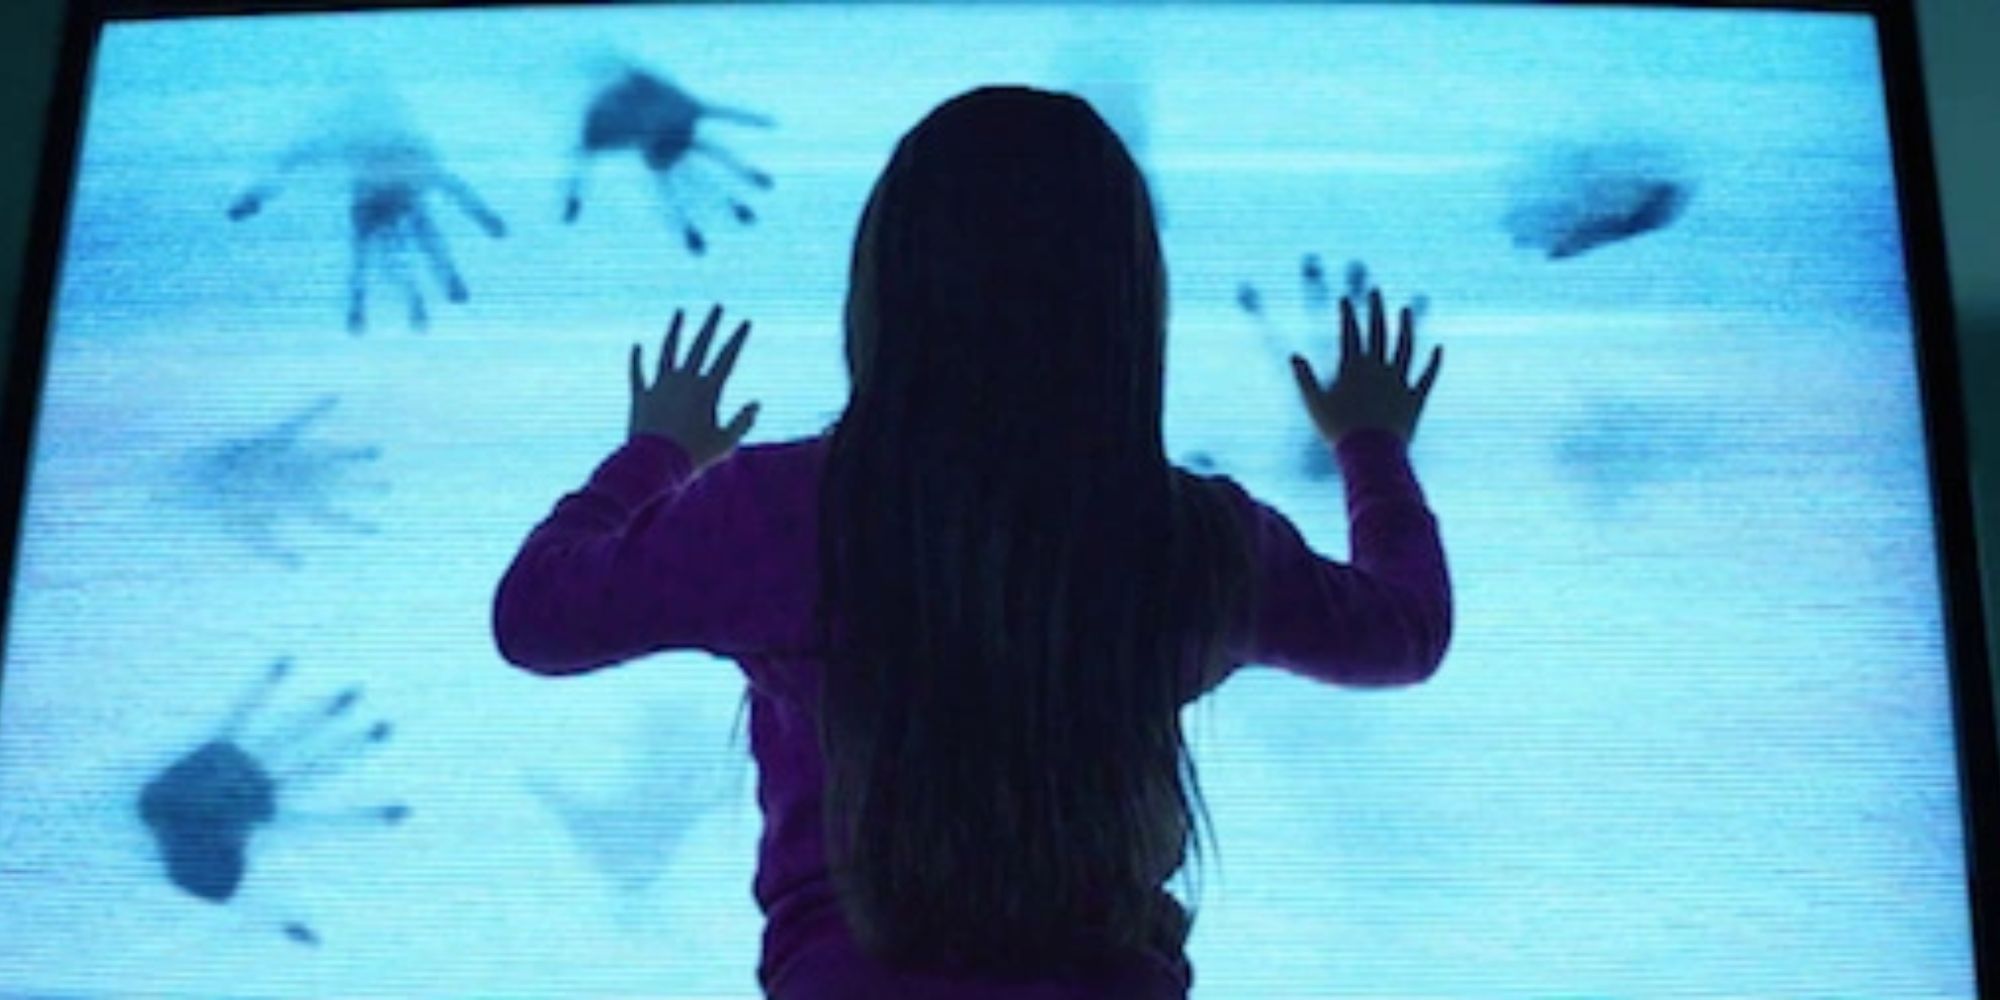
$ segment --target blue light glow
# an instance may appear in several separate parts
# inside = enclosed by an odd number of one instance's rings
[[[1379,282],[1392,301],[1424,297],[1419,337],[1451,355],[1414,450],[1457,580],[1457,640],[1436,679],[1416,689],[1353,692],[1265,669],[1244,671],[1188,716],[1221,847],[1190,945],[1198,997],[1971,996],[1972,966],[1944,634],[1891,153],[1872,22],[1839,14],[1489,6],[696,5],[177,19],[109,26],[95,66],[37,429],[0,709],[0,995],[752,997],[761,919],[748,892],[761,827],[745,745],[731,734],[742,674],[697,653],[555,684],[504,667],[487,632],[490,594],[525,531],[621,439],[627,347],[715,300],[757,325],[720,411],[762,402],[753,442],[816,434],[845,398],[838,324],[855,217],[896,139],[942,99],[981,83],[1026,82],[1091,96],[1140,157],[1161,207],[1173,291],[1166,437],[1177,460],[1224,471],[1291,517],[1323,554],[1346,557],[1345,511],[1282,361],[1293,347],[1331,364],[1328,296]],[[190,801],[238,810],[248,873],[218,902],[175,882],[159,841]],[[227,882],[228,844],[182,846],[211,888]],[[148,784],[187,760],[159,815],[151,827],[133,805]],[[330,720],[326,699],[353,688],[355,718]],[[714,154],[658,138],[687,126]]]

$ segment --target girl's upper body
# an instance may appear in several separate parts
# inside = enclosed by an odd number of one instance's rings
[[[1082,102],[1023,90],[981,90],[946,103],[903,140],[861,219],[846,319],[852,395],[840,421],[822,437],[734,450],[755,411],[717,427],[713,409],[748,324],[701,373],[718,312],[677,368],[678,317],[649,391],[632,356],[633,433],[529,535],[497,589],[495,639],[508,662],[546,676],[584,673],[668,649],[700,649],[738,662],[749,681],[750,733],[765,821],[754,892],[768,918],[758,979],[781,1000],[1165,999],[1189,992],[1188,914],[1162,886],[1184,860],[1199,796],[1179,726],[1180,708],[1253,662],[1337,684],[1388,685],[1421,682],[1438,666],[1451,635],[1450,585],[1434,518],[1408,464],[1407,443],[1436,365],[1408,389],[1409,319],[1391,364],[1377,301],[1366,352],[1346,308],[1341,375],[1327,391],[1301,366],[1300,391],[1341,462],[1351,527],[1352,563],[1317,556],[1289,520],[1222,476],[1194,476],[1168,464],[1159,437],[1165,310],[1164,274],[1143,183],[1108,128]]]
[[[821,826],[823,769],[811,713],[823,672],[811,627],[818,544],[817,501],[825,438],[746,447],[697,475],[689,453],[667,438],[640,433],[611,455],[529,536],[498,592],[493,625],[507,661],[540,674],[577,674],[664,650],[697,648],[738,662],[751,687],[750,736],[764,821],[754,893],[768,920],[759,979],[775,997],[807,996],[796,986],[845,978],[818,970],[866,968],[840,918],[828,872]],[[1442,658],[1451,627],[1450,589],[1436,525],[1408,463],[1405,445],[1390,432],[1372,429],[1347,435],[1338,447],[1352,529],[1352,564],[1331,561],[1313,552],[1287,517],[1251,497],[1226,476],[1208,480],[1227,493],[1254,537],[1261,597],[1248,641],[1231,652],[1230,665],[1270,665],[1325,682],[1354,685],[1406,685],[1426,679]],[[1158,978],[1153,991],[1110,994],[1138,1000],[1184,996],[1191,976],[1182,955],[1154,953],[1136,962]],[[881,998],[947,995],[880,991],[851,994]],[[868,969],[885,984],[899,981],[889,969]],[[952,998],[984,997],[970,982]],[[1227,673],[1203,681],[1211,690]]]

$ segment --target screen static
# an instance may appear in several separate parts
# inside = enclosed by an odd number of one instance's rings
[[[1449,353],[1412,457],[1440,520],[1457,590],[1456,639],[1438,676],[1419,688],[1361,692],[1246,668],[1186,718],[1217,838],[1190,947],[1198,996],[1971,995],[1973,991],[1947,665],[1891,153],[1873,23],[1863,16],[1743,11],[1182,5],[508,9],[172,20],[107,26],[90,83],[7,630],[0,730],[0,995],[752,996],[761,919],[749,894],[760,827],[733,663],[683,651],[560,683],[507,668],[489,635],[491,591],[527,530],[623,438],[629,344],[654,352],[671,311],[718,303],[756,325],[721,408],[761,402],[753,443],[819,434],[844,401],[840,311],[856,214],[898,137],[940,101],[982,83],[1021,82],[1083,94],[1123,136],[1153,185],[1172,284],[1166,440],[1176,462],[1233,476],[1335,559],[1348,555],[1340,479],[1309,430],[1282,356],[1299,349],[1331,371],[1331,301],[1367,286],[1419,307],[1419,340]],[[235,865],[191,862],[164,843],[175,823],[200,822],[242,842]],[[675,114],[713,154],[671,138]]]

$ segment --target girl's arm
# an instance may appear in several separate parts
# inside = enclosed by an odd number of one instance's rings
[[[644,433],[635,435],[597,468],[584,488],[560,499],[552,514],[530,533],[498,586],[491,619],[499,652],[509,663],[540,675],[578,674],[669,648],[695,648],[725,655],[750,651],[759,644],[760,614],[769,604],[767,533],[748,471],[737,461],[719,462],[696,477],[694,462],[679,445],[664,437]]]
[[[1252,537],[1261,590],[1251,636],[1232,660],[1267,664],[1332,683],[1363,686],[1405,685],[1426,681],[1437,669],[1450,642],[1453,622],[1452,589],[1436,521],[1410,468],[1405,441],[1392,432],[1373,428],[1344,434],[1335,450],[1343,473],[1352,542],[1352,563],[1344,564],[1316,554],[1284,515],[1244,494],[1241,500],[1253,510]]]

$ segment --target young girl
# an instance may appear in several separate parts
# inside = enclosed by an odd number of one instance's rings
[[[1244,664],[1268,664],[1331,684],[1420,683],[1438,667],[1451,633],[1450,586],[1435,522],[1407,460],[1407,444],[1440,367],[1440,350],[1412,385],[1409,310],[1391,349],[1379,294],[1372,296],[1365,340],[1352,303],[1343,303],[1342,359],[1330,387],[1292,358],[1304,404],[1342,466],[1353,541],[1351,566],[1316,556],[1289,521],[1226,478],[1194,476],[1168,464],[1160,435],[1167,286],[1147,189],[1126,150],[1087,104],[1068,95],[992,87],[946,101],[901,141],[862,214],[845,317],[851,400],[825,436],[733,450],[754,420],[754,403],[719,427],[714,406],[750,327],[741,323],[705,372],[721,309],[712,310],[681,363],[677,313],[650,389],[633,350],[631,436],[529,536],[497,590],[493,627],[506,660],[542,675],[578,674],[667,649],[702,649],[740,662],[750,682],[751,737],[765,822],[754,892],[767,917],[759,981],[778,1000],[1162,1000],[1187,997],[1193,976],[1183,948],[1192,918],[1162,886],[1183,862],[1201,792],[1179,726],[1181,709]]]

